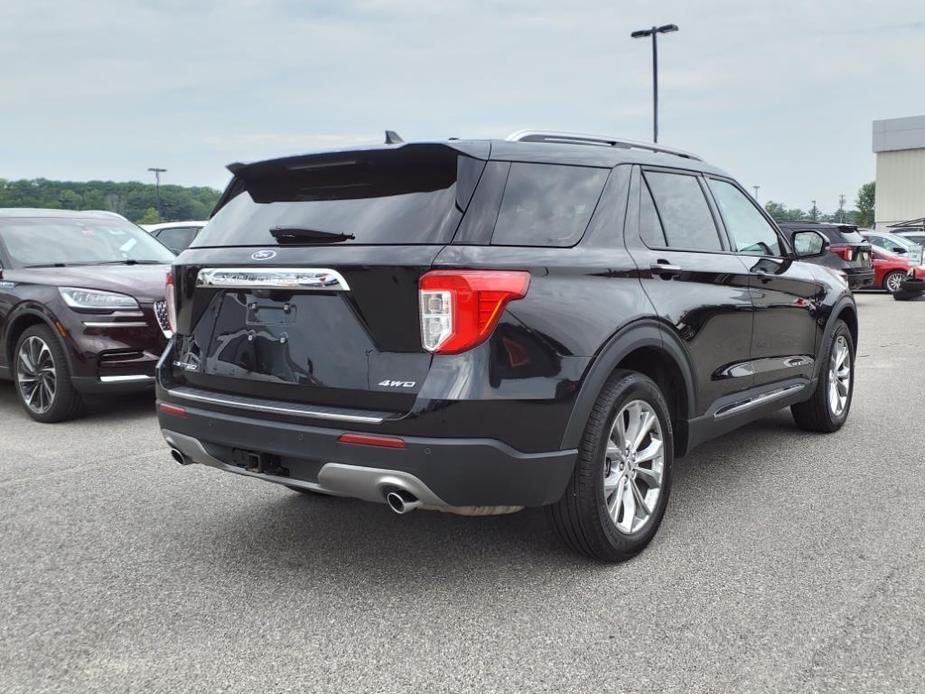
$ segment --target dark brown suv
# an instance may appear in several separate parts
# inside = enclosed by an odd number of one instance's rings
[[[75,416],[80,410],[83,394],[151,388],[156,363],[169,337],[164,300],[164,280],[174,256],[167,248],[131,222],[114,213],[27,209],[1,209],[0,214],[0,378],[12,379],[26,413],[40,422],[55,422]]]

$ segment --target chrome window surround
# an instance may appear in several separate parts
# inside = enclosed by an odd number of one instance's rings
[[[349,291],[349,285],[342,275],[335,270],[323,268],[212,268],[200,270],[197,276],[196,287],[242,289],[257,288],[280,289],[310,289],[330,291]]]

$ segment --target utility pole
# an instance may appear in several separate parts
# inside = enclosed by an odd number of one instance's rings
[[[812,200],[813,207],[812,208],[812,221],[815,222],[817,221],[817,211],[816,200]]]
[[[846,223],[846,216],[844,210],[845,198],[845,194],[839,194],[839,217],[842,223]]]
[[[658,142],[658,72],[657,49],[657,35],[661,33],[665,33],[678,31],[678,26],[674,24],[667,24],[660,26],[654,26],[649,29],[635,31],[631,33],[631,38],[642,38],[651,36],[652,40],[652,46],[653,86],[653,142]]]
[[[760,186],[756,185],[754,187],[753,185],[754,193],[754,198],[757,203],[758,201],[758,192],[760,188]]]
[[[150,167],[147,171],[155,173],[156,193],[156,206],[159,219],[163,221],[161,205],[161,200],[159,192],[160,180],[160,174],[168,171],[164,168]]]

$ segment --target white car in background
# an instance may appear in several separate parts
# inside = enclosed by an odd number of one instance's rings
[[[201,229],[206,225],[206,221],[183,221],[141,225],[140,226],[156,238],[176,255],[186,249],[192,242]]]

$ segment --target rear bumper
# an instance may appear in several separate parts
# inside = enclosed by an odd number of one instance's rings
[[[185,416],[158,413],[162,433],[170,446],[183,454],[186,462],[198,463],[272,482],[373,501],[383,501],[386,493],[400,488],[417,495],[426,506],[437,508],[482,506],[543,506],[559,500],[568,483],[578,451],[566,450],[526,454],[493,439],[467,439],[404,437],[405,449],[339,443],[338,437],[353,430],[251,418],[187,406]],[[241,451],[267,457],[274,462],[266,467],[249,467],[241,459]]]
[[[859,289],[869,287],[872,283],[874,279],[874,272],[871,268],[870,270],[847,270],[843,271],[850,289]]]

